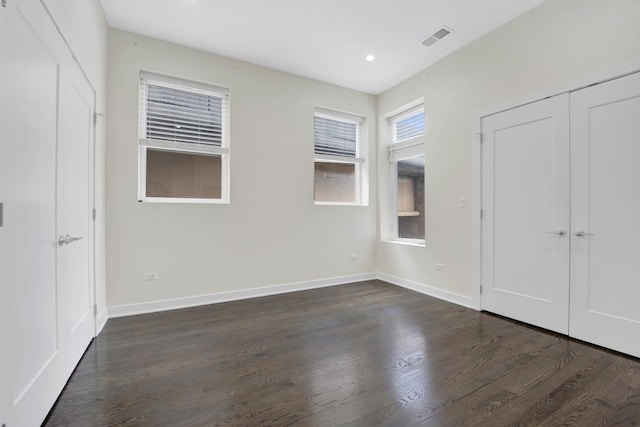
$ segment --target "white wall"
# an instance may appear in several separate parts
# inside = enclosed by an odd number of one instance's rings
[[[370,205],[365,207],[313,206],[313,113],[316,106],[342,110],[367,117],[370,141],[370,154],[376,154],[376,100],[373,96],[125,32],[109,29],[108,79],[109,91],[107,118],[107,291],[109,307],[244,290],[253,288],[370,273],[376,271],[376,241],[377,203],[375,195],[375,160],[372,164]],[[138,91],[140,70],[230,87],[231,111],[231,205],[138,203],[137,198],[138,140]],[[143,281],[144,272],[158,272],[158,281]],[[354,253],[358,255],[356,262],[349,259]]]
[[[382,115],[420,97],[424,97],[427,123],[426,149],[426,198],[427,240],[424,248],[406,246],[385,242],[379,243],[378,266],[380,272],[466,297],[472,296],[472,204],[465,209],[458,208],[458,198],[463,195],[470,203],[472,188],[472,113],[614,65],[640,58],[640,2],[636,0],[550,0],[382,94],[378,98],[378,114]],[[385,208],[390,202],[386,190],[389,186],[386,157],[385,122],[380,121],[379,179],[381,214],[381,227],[385,227],[392,219]],[[436,271],[435,263],[444,263],[446,271]]]
[[[102,7],[99,0],[43,0],[45,4],[82,67],[96,92],[96,112],[103,114],[106,110],[107,80],[106,74],[107,68],[107,52],[108,30]],[[96,227],[96,299],[98,306],[98,320],[100,324],[106,320],[107,313],[106,304],[105,251],[105,152],[106,128],[104,116],[98,120],[96,127],[96,163],[95,167],[96,185],[95,193],[97,214]]]

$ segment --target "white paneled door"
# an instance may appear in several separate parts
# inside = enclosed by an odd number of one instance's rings
[[[64,356],[60,353],[58,324],[59,308],[57,301],[60,294],[56,281],[55,166],[56,150],[58,65],[45,41],[34,31],[29,20],[30,10],[10,5],[0,11],[7,19],[5,41],[2,45],[3,90],[2,99],[2,125],[0,199],[3,203],[3,225],[0,229],[1,243],[2,304],[1,325],[3,331],[2,364],[4,398],[1,422],[10,425],[35,426],[41,421],[42,410],[37,407],[54,404],[57,390],[63,382]]]
[[[569,283],[569,238],[567,234],[569,223],[569,105],[568,94],[541,101],[484,118],[482,122],[483,141],[482,145],[483,189],[482,268],[482,305],[483,309],[562,333],[568,333]]]
[[[0,10],[0,74],[0,202],[2,206],[2,223],[0,227],[0,400],[0,426],[38,426],[46,416],[94,334],[92,259],[91,254],[93,245],[91,212],[93,195],[92,156],[94,94],[39,0],[8,1]],[[59,246],[59,236],[82,238]]]
[[[640,357],[640,72],[632,75],[594,86],[573,93],[571,98],[572,168],[572,225],[571,308],[570,334],[575,337]]]
[[[57,198],[56,202],[57,224],[57,278],[63,292],[63,302],[64,312],[60,319],[69,352],[67,359],[67,371],[72,371],[95,333],[94,312],[94,294],[92,266],[93,228],[91,216],[93,201],[93,151],[92,147],[93,129],[94,92],[75,64],[60,67],[57,161]]]
[[[640,72],[569,93],[560,95],[483,118],[482,171],[482,308],[496,313],[640,357],[640,137]]]

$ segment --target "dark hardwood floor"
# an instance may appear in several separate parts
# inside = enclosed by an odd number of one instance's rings
[[[492,315],[470,310],[378,281],[373,281],[189,309],[110,320],[98,338],[92,343],[46,422],[46,426],[104,426],[121,424],[159,426],[517,426],[640,426],[640,361]]]

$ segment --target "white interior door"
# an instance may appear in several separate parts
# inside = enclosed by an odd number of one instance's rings
[[[87,128],[92,122],[87,123],[87,105],[93,105],[81,83],[73,85],[77,75],[71,55],[41,3],[36,0],[7,1],[7,7],[0,8],[1,30],[0,127],[2,131],[0,147],[0,201],[3,213],[0,229],[0,329],[1,333],[0,370],[0,426],[35,426],[40,424],[52,406],[93,334],[87,335],[87,328],[93,324],[93,313],[86,317],[86,302],[92,299],[91,267],[88,247],[92,244],[86,227],[90,212],[87,202],[87,171],[91,166],[87,150],[92,139]],[[84,236],[83,247],[57,246],[58,228],[69,228],[68,234]],[[85,219],[71,215],[81,204]],[[75,171],[66,176],[70,163]],[[84,147],[78,144],[84,138]]]
[[[60,388],[64,385],[64,356],[60,351],[60,338],[58,328],[59,307],[57,302],[60,295],[56,280],[55,175],[57,112],[58,65],[49,48],[33,28],[34,23],[29,20],[31,11],[21,3],[11,2],[2,11],[7,17],[7,33],[2,53],[3,80],[8,87],[1,99],[3,124],[2,131],[0,181],[4,215],[0,261],[2,265],[2,327],[7,336],[3,343],[2,373],[7,377],[1,387],[6,389],[6,409],[0,421],[9,425],[35,426],[42,422],[43,410],[54,403]]]
[[[640,357],[640,127],[640,72],[635,74],[571,93],[572,172],[572,227],[570,335],[594,343]]]
[[[60,67],[58,143],[57,148],[57,230],[58,239],[57,266],[58,281],[64,294],[61,324],[70,354],[67,359],[69,373],[73,370],[95,333],[94,294],[92,271],[93,224],[90,217],[93,205],[93,175],[92,171],[93,157],[92,143],[93,139],[94,92],[75,63]]]
[[[0,143],[0,204],[0,216],[1,220],[0,227],[0,296],[0,312],[6,312],[10,306],[6,298],[10,292],[1,290],[5,286],[5,281],[8,277],[5,267],[7,262],[3,261],[8,254],[8,249],[7,233],[4,227],[4,209],[5,197],[8,196],[5,182],[6,174],[5,170],[7,166],[6,157],[8,153],[7,144]],[[0,129],[8,129],[7,122],[5,115],[7,111],[7,105],[1,100],[8,99],[10,87],[8,83],[9,73],[8,67],[2,65],[0,69]],[[9,33],[8,29],[9,21],[7,11],[0,9],[0,58],[8,58],[10,47],[8,41]],[[5,386],[0,388],[0,414],[7,414],[10,410],[10,390]],[[4,349],[9,345],[10,329],[7,325],[0,325],[0,344]],[[7,369],[0,369],[0,384],[9,384],[10,379]],[[10,358],[0,352],[0,367],[9,366]],[[0,416],[0,426],[3,422],[4,417]],[[3,322],[5,317],[0,317]]]
[[[564,94],[482,118],[482,207],[483,211],[482,230],[482,290],[481,301],[483,309],[561,333],[568,334],[569,280],[569,258],[570,240],[568,234],[570,216],[569,207],[570,175],[569,171],[570,151],[568,118],[569,114],[569,96]]]

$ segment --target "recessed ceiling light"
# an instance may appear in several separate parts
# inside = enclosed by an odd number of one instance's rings
[[[368,55],[367,55],[365,59],[370,62],[374,60],[375,59],[374,55],[370,54]]]

